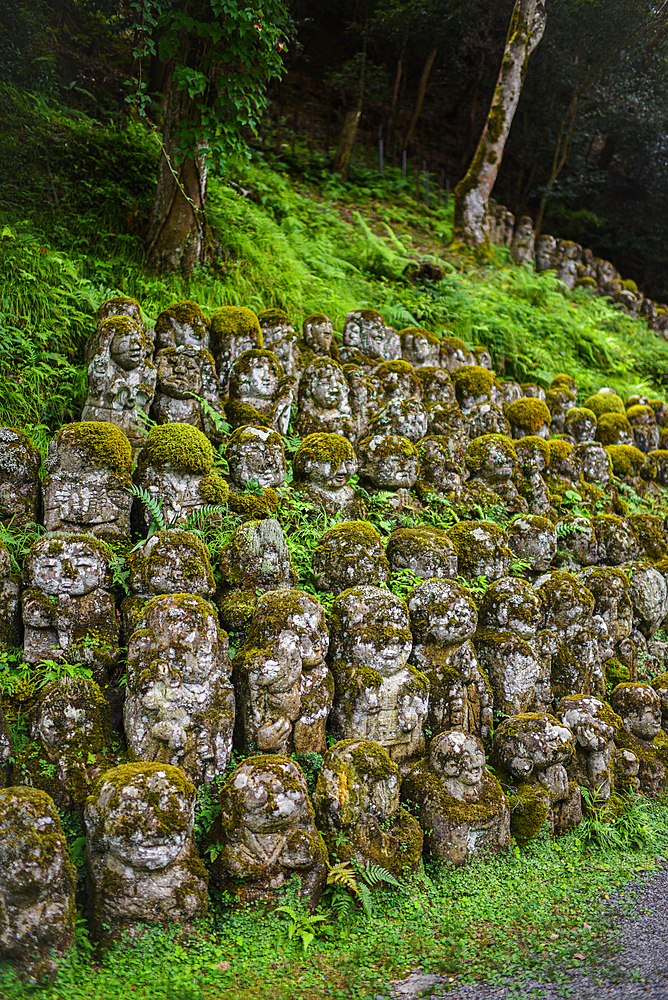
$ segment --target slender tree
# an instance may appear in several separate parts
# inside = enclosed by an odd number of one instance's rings
[[[150,98],[141,75],[142,58],[149,54],[164,64],[162,95],[162,134],[152,125],[161,145],[157,186],[150,219],[147,247],[148,265],[159,271],[181,270],[186,272],[207,259],[210,243],[206,214],[207,169],[211,162],[221,166],[231,153],[246,151],[243,129],[256,130],[260,114],[266,105],[266,87],[269,80],[281,75],[287,13],[281,0],[187,0],[176,8],[157,0],[139,0],[135,3],[137,44],[135,50],[138,70],[133,79],[133,102],[142,116],[147,117]]]
[[[504,149],[519,99],[530,55],[542,38],[547,18],[544,0],[516,0],[507,37],[503,58],[490,110],[477,149],[467,172],[454,191],[455,210],[453,238],[474,246],[485,241],[484,224],[488,201],[500,167]]]

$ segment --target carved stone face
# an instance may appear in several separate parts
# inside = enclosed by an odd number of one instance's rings
[[[571,729],[577,740],[580,747],[587,751],[596,752],[603,751],[615,737],[614,713],[598,699],[591,697],[573,697],[562,699],[557,708],[557,713],[562,722]],[[621,721],[617,718],[617,725]]]
[[[323,316],[319,316],[313,319],[308,319],[304,322],[303,331],[303,338],[307,345],[318,355],[328,355],[330,351],[333,337],[333,328],[331,320],[327,317]]]
[[[193,395],[201,395],[202,389],[202,375],[198,360],[193,351],[185,348],[161,352],[156,356],[157,368],[157,391],[176,399],[187,399]]]
[[[428,580],[413,591],[409,600],[409,609],[411,617],[411,627],[416,642],[434,642],[438,645],[447,647],[464,642],[472,637],[476,630],[478,617],[475,605],[461,586],[453,582],[444,580]]]
[[[280,435],[273,431],[248,426],[239,429],[231,436],[226,452],[232,482],[240,488],[244,488],[250,481],[256,481],[261,488],[279,487],[285,481],[286,469],[285,458]]]
[[[298,590],[269,591],[260,597],[257,607],[250,641],[258,640],[264,645],[278,643],[279,648],[296,648],[298,652],[303,666],[309,668],[323,662],[329,646],[329,637],[325,622],[324,610],[317,600]],[[275,623],[280,617],[280,625]]]
[[[113,337],[110,347],[110,354],[113,361],[126,372],[136,369],[144,359],[144,343],[143,338],[139,332],[127,333],[126,334],[117,332]]]
[[[313,402],[316,406],[323,410],[332,410],[339,409],[343,401],[347,399],[348,391],[344,377],[333,368],[329,369],[317,369],[310,378],[309,386]]]
[[[241,825],[254,834],[272,833],[287,829],[301,817],[307,800],[307,796],[302,777],[296,765],[288,761],[279,766],[263,767],[259,758],[254,758],[255,763],[245,763],[238,768],[232,780],[238,806],[242,809]]]
[[[424,365],[433,365],[438,364],[439,354],[439,345],[431,343],[427,336],[418,332],[412,333],[404,330],[401,335],[402,357],[416,367]]]
[[[357,470],[357,464],[354,458],[344,460],[338,465],[334,465],[328,460],[312,460],[307,473],[307,481],[318,487],[329,490],[338,490],[345,485]]]
[[[140,548],[136,548],[131,557],[130,586],[135,593],[154,596],[159,594],[186,593],[204,596],[214,593],[215,585],[206,549],[195,535],[190,532],[170,530],[155,532]]]
[[[105,735],[110,735],[109,709],[93,681],[76,677],[64,677],[48,686],[43,693],[37,706],[33,725],[33,734],[38,736],[46,750],[59,756],[65,751],[100,750],[105,741]]]
[[[361,442],[359,452],[363,475],[379,489],[395,490],[400,488],[411,489],[417,480],[418,470],[418,461],[416,451],[407,438],[391,435],[376,435]]]
[[[107,572],[106,562],[101,553],[91,544],[86,541],[70,540],[65,536],[41,540],[33,548],[26,559],[26,576],[29,584],[47,594],[57,595],[82,596],[104,586]]]
[[[362,665],[370,666],[384,677],[391,677],[405,667],[412,648],[412,642],[405,614],[397,614],[397,608],[393,604],[386,609],[379,608],[369,616],[368,620],[353,627],[346,642],[351,660]]]
[[[611,697],[611,703],[614,710],[622,718],[625,729],[641,739],[653,740],[659,733],[661,728],[661,699],[655,690],[648,685],[636,684],[627,684],[616,687]]]
[[[459,731],[454,731],[441,734],[432,743],[430,750],[430,761],[434,770],[445,778],[446,788],[454,794],[456,785],[464,786],[464,790],[468,791],[479,786],[485,771],[485,755],[480,741],[476,738]]]
[[[234,396],[238,399],[249,402],[260,401],[268,402],[272,401],[278,389],[280,377],[275,365],[272,365],[270,359],[262,357],[248,359],[244,366],[246,370],[242,370],[237,374]]]

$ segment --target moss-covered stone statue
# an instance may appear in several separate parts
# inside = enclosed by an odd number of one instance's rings
[[[499,434],[486,434],[472,440],[468,445],[465,458],[465,464],[472,482],[481,482],[500,497],[509,510],[527,511],[527,505],[519,496],[513,480],[517,467],[517,455],[511,439]]]
[[[212,445],[201,431],[189,424],[171,423],[153,427],[140,454],[134,476],[135,485],[148,494],[153,506],[146,504],[143,498],[136,498],[132,516],[136,530],[147,536],[155,519],[155,508],[159,508],[161,521],[167,527],[186,524],[189,517],[206,506],[226,504],[229,494],[228,483],[212,468],[214,454]]]
[[[457,574],[457,555],[453,544],[444,531],[430,526],[423,526],[416,528],[401,528],[394,530],[387,542],[386,551],[392,573],[408,569],[415,576],[425,579],[453,579]]]
[[[115,424],[91,421],[64,425],[50,443],[45,465],[46,477],[44,487],[44,524],[48,531],[89,532],[97,537],[108,539],[130,539],[132,449],[126,435]]]
[[[530,571],[538,573],[547,571],[551,566],[557,550],[557,533],[553,524],[548,518],[534,514],[516,516],[507,527],[508,541],[509,546],[516,558],[528,562]]]
[[[469,857],[497,854],[511,848],[509,803],[497,779],[486,769],[484,749],[479,739],[460,730],[442,733],[430,742],[429,756],[414,765],[402,782],[401,798],[418,816],[425,833],[425,847],[431,857],[461,867]]]
[[[318,590],[338,595],[351,587],[364,585],[383,586],[389,582],[390,568],[381,537],[374,526],[364,521],[345,521],[326,530],[319,540],[312,557],[312,563],[315,582]]]
[[[19,530],[31,523],[37,523],[41,509],[41,492],[39,474],[41,455],[24,432],[14,428],[0,427],[0,522],[6,527],[11,526],[13,530]]]
[[[361,477],[372,489],[396,491],[400,489],[411,490],[415,484],[419,470],[417,449],[409,439],[402,436],[378,434],[367,438],[360,442],[358,449]]]
[[[410,662],[428,678],[430,691],[426,730],[433,735],[457,727],[485,739],[490,735],[492,720],[492,693],[487,678],[481,670],[471,639],[476,631],[477,619],[476,607],[466,590],[454,581],[430,579],[421,584],[411,592],[408,602],[413,643]]]
[[[569,781],[567,769],[575,755],[575,738],[569,728],[552,716],[544,713],[524,713],[502,720],[495,730],[490,760],[508,796],[511,810],[511,831],[518,843],[524,844],[535,836],[547,820],[551,833],[563,833],[577,825],[582,817],[580,786]]]
[[[302,771],[292,759],[278,755],[265,755],[246,758],[233,772],[220,792],[221,814],[209,831],[208,842],[216,846],[216,856],[212,866],[212,881],[218,886],[232,893],[240,903],[278,902],[277,893],[296,877],[299,883],[299,894],[310,909],[314,909],[319,900],[327,875],[327,850],[315,823],[314,810],[308,797],[306,781]]]
[[[243,751],[284,752],[323,752],[326,748],[325,728],[332,703],[334,688],[333,680],[325,662],[329,641],[323,608],[315,598],[299,589],[269,591],[259,597],[245,643],[233,661],[235,690],[237,695],[237,743]]]
[[[111,555],[105,544],[91,535],[56,533],[40,539],[33,544],[25,560],[24,576],[25,588],[21,595],[24,630],[24,661],[33,664],[48,660],[84,663],[92,669],[95,680],[104,687],[120,657],[119,638],[120,631],[111,584],[109,562]]]
[[[399,334],[385,323],[381,315],[373,310],[356,310],[348,313],[345,318],[340,354],[343,362],[354,361],[357,354],[365,358],[386,361],[399,360],[402,354]]]
[[[90,921],[94,936],[104,943],[120,937],[124,931],[137,931],[141,925],[177,923],[188,927],[207,914],[207,869],[197,855],[192,836],[197,791],[180,769],[164,764],[143,762],[123,765],[108,771],[99,778],[86,804],[85,819]]]
[[[549,512],[550,502],[548,490],[544,477],[550,463],[550,451],[549,446],[543,438],[532,435],[520,438],[515,444],[515,450],[518,462],[518,467],[515,478],[515,484],[520,495],[527,503],[530,513],[534,514],[545,515]]]
[[[445,493],[458,491],[465,473],[464,462],[469,439],[453,434],[448,435],[428,435],[417,444],[420,479],[430,487]]]
[[[427,408],[439,403],[450,405],[456,404],[456,398],[453,384],[449,374],[443,369],[435,365],[426,365],[415,368],[415,375],[421,383],[422,394],[422,401]]]
[[[561,571],[552,571],[538,578],[534,585],[542,603],[542,623],[545,630],[551,633],[551,684],[553,697],[559,698],[574,694],[605,696],[605,681],[602,664],[608,642],[607,628],[601,617],[594,614],[594,599],[592,593],[572,574]]]
[[[650,405],[634,405],[627,409],[626,416],[631,426],[634,439],[633,443],[640,451],[647,453],[659,449],[659,431],[654,410]]]
[[[260,521],[249,521],[236,528],[229,541],[221,551],[218,564],[222,579],[218,601],[219,612],[222,626],[244,641],[256,607],[258,595],[267,591],[286,590],[294,587],[297,581],[297,573],[292,564],[285,536],[278,519],[268,518]]]
[[[220,388],[212,355],[203,348],[182,345],[161,350],[154,356],[157,373],[156,393],[150,410],[151,418],[158,423],[188,423],[200,429],[212,440],[222,440],[222,435],[216,424],[224,419],[222,407],[219,400]]]
[[[237,429],[231,434],[226,447],[225,455],[229,469],[229,482],[231,493],[230,505],[239,513],[260,515],[261,510],[267,511],[275,487],[283,486],[286,475],[286,461],[281,434],[266,428],[248,425]],[[250,484],[255,484],[262,492],[255,496],[245,491]]]
[[[512,438],[520,439],[526,436],[537,436],[543,438],[548,438],[550,434],[551,414],[549,409],[543,400],[534,398],[522,398],[505,407],[505,415],[510,425]]]
[[[623,519],[614,515],[602,514],[591,519],[596,534],[599,564],[615,566],[638,559],[640,552],[637,536],[630,525]]]
[[[304,497],[330,514],[341,512],[344,516],[353,518],[366,516],[366,509],[362,501],[357,497],[353,488],[347,484],[356,473],[358,468],[357,458],[350,442],[336,434],[316,433],[303,439],[293,459],[292,466],[294,486]]]
[[[594,412],[584,407],[578,407],[572,406],[567,411],[564,420],[563,431],[572,438],[575,443],[585,443],[594,442],[595,438],[597,423],[597,419]]]
[[[320,357],[315,359],[304,371],[300,380],[294,429],[297,436],[303,438],[313,433],[330,433],[342,435],[353,443],[356,435],[356,427],[350,403],[350,389],[341,366],[331,358]]]
[[[207,351],[209,347],[210,322],[199,305],[195,301],[183,300],[171,304],[158,315],[155,325],[155,344],[157,352],[169,348],[190,347]]]
[[[481,521],[460,521],[449,529],[447,533],[457,552],[459,573],[469,581],[483,575],[490,582],[508,575],[513,556],[508,544],[508,537],[505,531],[493,522]]]
[[[567,767],[570,780],[587,789],[599,807],[609,800],[614,787],[615,767],[615,738],[622,728],[622,720],[607,704],[596,698],[574,695],[560,700],[555,711],[556,717],[568,727],[576,738],[576,754]]]
[[[325,755],[319,774],[313,800],[317,823],[331,857],[339,861],[359,860],[379,865],[398,877],[416,870],[422,856],[423,834],[419,824],[400,803],[401,778],[398,768],[380,744],[360,739],[338,741]]]
[[[115,424],[127,435],[135,455],[142,446],[146,435],[145,426],[139,414],[147,414],[154,395],[157,373],[150,357],[153,352],[153,344],[143,328],[127,316],[117,316],[106,320],[94,335],[88,368],[88,394],[82,413],[82,421],[101,421]]]
[[[128,746],[135,760],[152,761],[179,767],[197,787],[223,774],[231,754],[235,712],[234,695],[229,681],[230,671],[227,637],[219,628],[215,611],[207,601],[191,594],[168,594],[151,598],[138,618],[128,646],[126,696],[124,707],[124,726]]]
[[[0,901],[2,916],[0,931],[0,960],[9,964],[23,980],[36,985],[45,985],[56,975],[59,961],[73,945],[76,916],[75,902],[76,870],[69,860],[69,849],[56,808],[49,796],[39,789],[27,787],[13,787],[0,790]]]
[[[420,399],[412,398],[404,399],[396,397],[391,399],[374,415],[369,424],[369,432],[371,436],[386,435],[402,436],[415,443],[426,435],[428,427],[428,413]]]
[[[456,337],[451,337],[447,336],[440,339],[440,366],[443,368],[451,375],[459,368],[463,366],[475,365],[475,356],[462,340]]]
[[[583,515],[565,515],[558,520],[555,527],[557,539],[557,551],[554,557],[554,566],[570,572],[578,572],[581,568],[593,566],[598,562],[598,548],[594,528],[589,518]]]
[[[255,349],[246,351],[237,358],[230,369],[229,382],[229,400],[225,408],[227,418],[233,428],[262,421],[283,435],[287,433],[295,387],[294,377],[286,375],[276,356],[270,351]]]
[[[411,761],[419,757],[424,748],[423,725],[428,714],[429,686],[426,676],[408,664],[412,646],[408,611],[404,602],[387,591],[372,586],[354,587],[341,594],[332,605],[329,616],[331,641],[328,659],[335,679],[335,695],[330,724],[332,733],[340,739],[359,738],[381,743],[404,774]]]
[[[246,351],[263,348],[262,333],[257,315],[247,307],[224,306],[212,313],[210,327],[210,349],[215,360],[222,394],[227,392],[231,367],[239,356]]]
[[[439,365],[440,341],[434,334],[418,327],[409,327],[399,331],[402,358],[416,368],[425,366],[434,367]]]
[[[478,628],[473,639],[480,663],[490,682],[494,697],[494,710],[505,715],[515,715],[530,711],[543,711],[549,706],[552,696],[550,678],[551,652],[551,636],[541,631],[541,601],[529,583],[517,578],[502,578],[488,587],[480,604]]]
[[[51,796],[59,809],[74,810],[81,816],[86,798],[95,779],[115,763],[112,751],[111,709],[99,686],[92,680],[80,677],[61,677],[40,691],[30,717],[31,742],[15,756],[13,783],[40,788]]]
[[[577,575],[578,580],[594,597],[593,614],[601,617],[606,625],[608,638],[603,658],[607,659],[618,653],[619,647],[631,634],[633,622],[633,605],[630,592],[628,575],[621,569],[609,566],[591,566],[583,569]]]
[[[637,683],[617,684],[610,698],[611,707],[622,719],[622,729],[616,734],[615,743],[621,749],[631,751],[639,761],[638,777],[642,793],[651,798],[658,798],[665,790],[668,784],[668,735],[661,729],[662,717],[661,698],[655,689],[649,685]]]
[[[177,529],[156,531],[149,539],[134,548],[129,558],[129,572],[128,583],[133,596],[125,598],[122,607],[123,614],[130,608],[139,610],[153,597],[165,594],[187,593],[209,599],[214,593],[216,588],[207,548],[198,536],[193,533]]]

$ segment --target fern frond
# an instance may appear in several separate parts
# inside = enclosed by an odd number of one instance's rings
[[[201,526],[201,524],[213,515],[226,515],[228,512],[228,507],[221,505],[206,505],[201,508],[189,514],[184,525],[182,526],[183,530],[194,530]]]
[[[340,885],[345,887],[356,895],[360,894],[360,888],[354,868],[347,862],[340,862],[333,866],[329,866],[329,872],[327,878],[327,885]]]
[[[145,488],[133,484],[128,490],[132,495],[140,499],[150,514],[154,523],[159,530],[165,530],[166,526],[162,506],[164,501],[164,497],[157,499],[152,496]],[[152,530],[148,534],[154,533],[153,525],[151,525]]]
[[[374,914],[372,895],[370,887],[362,881],[359,885],[359,898],[362,904],[362,906],[367,917],[372,918]]]
[[[391,885],[397,888],[401,888],[401,883],[389,872],[377,864],[368,861],[361,875],[364,883],[370,887],[383,883]]]

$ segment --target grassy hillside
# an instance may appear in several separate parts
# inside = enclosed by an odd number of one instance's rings
[[[0,91],[0,108],[9,127],[0,140],[0,376],[9,388],[0,402],[0,422],[29,427],[39,444],[62,422],[79,418],[85,390],[82,349],[100,301],[117,291],[138,298],[150,322],[174,298],[190,297],[209,310],[226,303],[243,303],[257,310],[279,305],[298,323],[311,311],[327,311],[340,331],[345,314],[352,308],[375,307],[397,328],[418,324],[437,332],[448,330],[471,344],[487,345],[505,376],[548,383],[555,373],[566,370],[577,378],[583,399],[604,383],[625,394],[647,387],[660,396],[668,373],[668,343],[588,291],[567,292],[554,278],[511,265],[505,249],[493,249],[484,261],[448,252],[452,208],[417,206],[410,187],[398,171],[355,173],[348,184],[329,174],[322,163],[306,156],[269,162],[256,150],[249,163],[233,163],[224,178],[211,177],[209,212],[218,254],[215,263],[198,269],[191,277],[150,275],[144,268],[141,234],[152,199],[158,146],[146,128],[131,122],[122,130],[6,87]],[[439,282],[411,282],[419,262],[439,265],[444,276]]]

